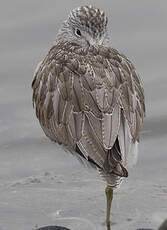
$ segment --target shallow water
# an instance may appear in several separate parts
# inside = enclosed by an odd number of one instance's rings
[[[52,225],[59,225],[75,230],[101,230],[105,229],[104,225],[105,207],[104,184],[94,170],[85,168],[72,156],[67,154],[60,148],[46,139],[35,117],[31,101],[31,90],[30,86],[34,69],[36,65],[45,54],[50,46],[61,23],[66,17],[69,10],[79,5],[79,1],[58,1],[52,0],[46,1],[38,0],[34,1],[8,0],[4,1],[0,0],[0,98],[0,230],[19,229],[29,230],[38,227]],[[167,216],[167,133],[167,89],[166,66],[167,34],[166,30],[167,12],[167,3],[162,0],[158,1],[152,0],[141,1],[120,0],[106,1],[90,1],[108,12],[110,24],[112,45],[120,50],[133,60],[144,82],[146,95],[147,116],[141,139],[138,164],[130,173],[129,177],[115,194],[115,198],[113,202],[113,230],[148,228],[156,229]],[[88,2],[82,0],[82,4]]]

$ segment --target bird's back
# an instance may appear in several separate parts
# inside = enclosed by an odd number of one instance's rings
[[[142,126],[145,109],[144,104],[144,96],[141,82],[132,63],[123,55],[114,49],[102,46],[95,47],[91,47],[86,50],[80,48],[80,46],[68,42],[64,43],[59,42],[53,47],[37,69],[32,85],[33,91],[33,100],[36,110],[37,117],[45,133],[50,139],[66,146],[69,151],[75,152],[88,160],[98,167],[109,183],[115,182],[115,178],[126,177],[128,174],[126,168],[129,155],[139,139],[139,133]]]

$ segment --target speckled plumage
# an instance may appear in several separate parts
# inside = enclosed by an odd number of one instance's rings
[[[36,111],[36,115],[46,135],[52,140],[65,146],[68,150],[85,158],[98,168],[106,180],[108,184],[114,187],[118,185],[122,177],[128,177],[127,167],[129,154],[133,154],[132,151],[139,139],[139,133],[142,127],[145,110],[143,89],[141,81],[136,72],[134,65],[123,55],[116,50],[103,44],[94,46],[90,45],[86,47],[63,37],[59,36],[55,43],[37,69],[32,83],[33,93],[33,101]],[[95,38],[102,36],[106,29],[107,19],[102,11],[92,8],[86,7],[72,11],[71,15],[68,20],[75,25],[78,23],[83,26],[87,25],[88,31],[92,28],[90,34],[94,33]],[[79,21],[75,22],[75,17],[79,18]]]
[[[75,24],[77,18],[77,22],[79,26],[80,25],[84,26],[86,30],[92,32],[93,36],[95,37],[96,35],[99,36],[106,30],[106,28],[108,20],[106,16],[103,11],[101,11],[98,9],[94,8],[91,6],[82,6],[77,9],[73,10],[70,15],[69,18],[70,21]]]

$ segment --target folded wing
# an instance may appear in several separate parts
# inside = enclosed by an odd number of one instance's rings
[[[32,85],[33,91],[33,100],[36,110],[36,114],[45,133],[49,138],[59,143],[64,145],[71,151],[76,151],[85,158],[92,161],[96,166],[110,174],[115,174],[119,176],[127,176],[127,171],[125,168],[128,162],[128,156],[133,148],[139,140],[139,132],[142,126],[145,111],[144,102],[144,94],[141,82],[132,63],[124,56],[120,54],[114,49],[103,50],[102,47],[94,56],[90,53],[83,57],[79,52],[68,52],[69,47],[60,52],[57,47],[53,47],[47,56],[37,69]]]

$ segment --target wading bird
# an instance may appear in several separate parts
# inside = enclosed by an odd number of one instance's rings
[[[33,93],[33,101],[36,111],[36,115],[45,134],[52,140],[64,146],[69,151],[86,159],[92,165],[96,167],[107,182],[106,190],[107,210],[106,219],[107,229],[110,229],[110,212],[113,195],[113,189],[119,185],[123,177],[128,177],[128,163],[131,163],[131,156],[135,156],[139,139],[139,133],[142,127],[145,110],[143,86],[134,66],[125,56],[109,45],[109,41],[107,33],[107,18],[104,12],[91,6],[81,6],[71,12],[68,18],[62,25],[59,31],[54,44],[44,59],[37,67],[32,85]]]

